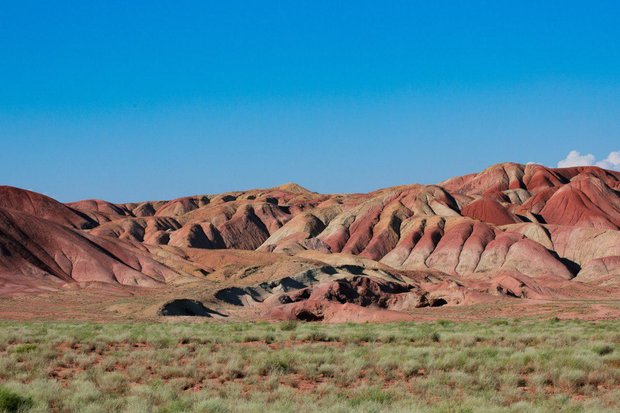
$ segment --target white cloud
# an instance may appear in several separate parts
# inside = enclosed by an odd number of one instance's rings
[[[586,154],[582,155],[579,151],[573,150],[569,152],[566,158],[558,162],[557,166],[561,168],[579,166],[589,166],[593,165],[596,159],[594,155],[590,154]]]
[[[591,154],[582,154],[578,151],[574,150],[569,152],[566,158],[558,162],[557,166],[561,168],[565,167],[584,166],[593,166],[593,165],[610,170],[620,171],[620,151],[611,151],[605,159],[597,161],[595,156]]]
[[[602,168],[611,170],[620,171],[620,151],[616,151],[614,152],[610,152],[606,159],[600,161],[595,164]]]

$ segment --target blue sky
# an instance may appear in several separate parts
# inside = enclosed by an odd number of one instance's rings
[[[146,1],[0,2],[0,182],[41,192],[65,201],[89,198],[131,201],[272,186],[292,180],[318,192],[354,192],[407,183],[433,183],[504,161],[545,163],[554,166],[573,149],[600,159],[620,149],[620,3],[613,1],[354,1],[246,1]]]

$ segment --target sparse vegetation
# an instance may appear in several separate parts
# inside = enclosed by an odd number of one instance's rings
[[[296,412],[316,411],[339,412],[419,411],[455,412],[618,411],[620,404],[620,321],[591,322],[551,320],[495,320],[483,322],[463,322],[322,325],[313,323],[251,323],[104,324],[0,322],[0,412],[107,412],[111,411],[152,412]]]

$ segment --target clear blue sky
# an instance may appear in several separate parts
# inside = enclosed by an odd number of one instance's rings
[[[294,181],[319,192],[354,192],[407,183],[434,183],[454,175],[476,171],[501,161],[556,163],[572,149],[602,157],[620,147],[620,2],[614,1],[199,1],[21,1],[0,1],[0,183],[29,188],[66,201],[88,198],[131,201],[268,186]]]

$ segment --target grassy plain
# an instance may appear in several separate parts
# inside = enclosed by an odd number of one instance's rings
[[[310,323],[220,323],[178,319],[170,323],[134,323],[0,322],[0,411],[15,412],[296,412],[493,412],[580,411],[617,412],[620,408],[620,320],[591,322],[530,319],[507,319],[473,322],[449,322],[327,325]]]

